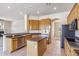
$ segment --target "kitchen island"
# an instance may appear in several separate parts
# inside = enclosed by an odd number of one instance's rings
[[[42,56],[46,50],[47,48],[47,37],[43,36],[39,36],[32,38],[29,40],[27,40],[27,56]]]

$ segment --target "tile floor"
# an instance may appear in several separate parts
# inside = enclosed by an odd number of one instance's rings
[[[52,40],[52,43],[47,46],[47,49],[43,56],[65,56],[64,49],[61,49],[60,46],[60,40]],[[20,49],[15,52],[12,53],[6,52],[3,53],[3,56],[26,56],[27,55],[26,52],[26,47],[25,47],[21,49]]]

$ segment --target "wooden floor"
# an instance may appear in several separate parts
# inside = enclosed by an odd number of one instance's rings
[[[52,43],[47,46],[47,49],[43,56],[65,56],[64,49],[61,49],[60,46],[60,40],[53,40],[52,38]],[[5,52],[4,51],[3,56],[27,56],[26,51],[26,47],[23,48],[12,53]]]
[[[47,46],[47,49],[45,53],[44,52],[44,56],[65,56],[64,49],[63,50],[60,46],[60,40],[52,40],[52,43]]]

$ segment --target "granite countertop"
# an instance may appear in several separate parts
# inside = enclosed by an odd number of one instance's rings
[[[39,36],[32,38],[28,41],[36,41],[37,42],[42,40],[43,39],[48,38],[43,36],[42,36]]]
[[[70,41],[67,40],[71,48],[75,49],[74,50],[77,54],[78,56],[79,54],[79,42],[74,41],[76,42]],[[79,37],[75,37],[75,39],[79,39]]]
[[[68,41],[68,42],[72,49],[73,48],[74,49],[79,50],[79,43],[75,42]]]
[[[79,42],[78,42],[67,40],[70,46],[74,49],[75,49],[79,50]],[[74,39],[72,38],[66,38],[69,39]],[[79,38],[74,37],[77,39]]]
[[[10,38],[13,37],[21,37],[27,35],[41,35],[41,33],[8,33],[3,35],[7,35],[5,36]]]
[[[19,35],[30,34],[42,34],[40,33],[8,33],[3,35]]]

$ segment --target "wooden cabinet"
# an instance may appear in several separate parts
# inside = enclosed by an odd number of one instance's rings
[[[45,18],[47,19],[35,20],[28,20],[28,25],[29,31],[30,29],[33,30],[39,30],[41,27],[46,26],[52,25],[51,24],[51,19],[49,18]]]
[[[47,38],[44,39],[38,42],[38,56],[42,56],[46,50],[47,48],[47,40],[46,42]]]
[[[64,46],[65,54],[68,56],[77,56],[77,54],[74,50],[69,44],[66,38],[64,42]]]
[[[29,29],[32,30],[39,30],[39,20],[29,20]]]
[[[77,18],[79,21],[79,3],[76,4],[77,12]]]
[[[79,5],[78,3],[76,7],[77,9],[77,20],[78,22],[77,21],[78,27],[78,31],[79,29]]]
[[[32,38],[39,36],[38,34],[36,35],[32,35]]]
[[[70,24],[73,22],[71,21],[75,21],[73,20],[77,19],[77,23],[78,29],[79,31],[79,3],[76,3],[73,7],[69,14],[67,18],[67,23]]]
[[[20,37],[9,38],[9,49],[8,47],[10,53],[11,52],[12,52],[20,48],[25,46],[26,45],[26,41],[24,36],[20,36]]]
[[[69,24],[74,20],[77,18],[77,14],[78,10],[77,8],[78,8],[77,4],[75,4],[69,14],[67,18],[68,25]]]
[[[41,19],[40,22],[40,26],[44,26],[51,25],[51,19],[47,18],[45,19]]]
[[[25,36],[20,36],[19,38],[18,36],[17,43],[17,48],[15,49],[18,49],[24,47],[26,45]]]
[[[9,52],[11,52],[15,51],[18,45],[18,41],[17,38],[10,38],[9,41]]]
[[[31,34],[27,34],[25,37],[25,40],[29,40],[33,37],[32,36]]]
[[[65,44],[64,45],[65,53],[68,57],[70,54],[70,47],[66,39],[65,38],[65,43],[64,41]]]

